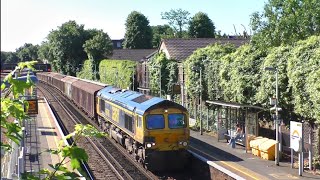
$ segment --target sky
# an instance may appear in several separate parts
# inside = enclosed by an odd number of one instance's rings
[[[111,39],[120,39],[124,37],[125,31],[125,22],[128,15],[133,11],[137,11],[145,15],[148,19],[151,26],[167,24],[167,21],[161,19],[161,12],[166,12],[172,9],[181,9],[190,12],[190,17],[200,11],[206,13],[213,22],[217,30],[230,35],[235,35],[234,26],[237,32],[243,32],[244,26],[250,35],[250,15],[257,11],[262,12],[266,0],[1,0],[1,51],[13,51],[26,43],[39,44],[47,39],[45,38],[51,31],[56,29],[64,23],[70,20],[74,20],[79,24],[83,24],[86,29],[96,28],[101,29],[109,35]]]

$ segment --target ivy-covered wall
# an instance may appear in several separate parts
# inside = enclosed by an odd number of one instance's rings
[[[101,82],[107,84],[119,87],[119,88],[128,89],[126,88],[132,89],[133,79],[134,77],[135,83],[135,90],[136,88],[136,79],[135,74],[137,62],[136,61],[124,60],[102,60],[99,65],[100,66],[93,68],[97,70],[92,72],[91,67],[91,62],[90,60],[86,60],[80,72],[77,73],[77,77],[92,80],[96,80]],[[97,79],[94,78],[94,73],[98,74],[97,75]]]
[[[187,92],[190,98],[197,98],[200,91],[200,76],[199,71],[191,67],[198,67],[202,69],[202,94],[203,100],[219,100],[264,106],[266,108],[270,107],[269,102],[269,97],[275,97],[275,72],[265,71],[264,67],[272,66],[278,68],[279,105],[283,108],[283,117],[285,121],[303,119],[312,122],[320,123],[320,36],[313,36],[305,40],[300,41],[291,46],[281,46],[270,49],[259,49],[249,44],[244,45],[236,49],[230,45],[213,45],[197,50],[183,63],[186,70],[186,80]]]

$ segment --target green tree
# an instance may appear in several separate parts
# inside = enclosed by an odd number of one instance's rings
[[[156,25],[158,26],[154,26],[150,27],[152,28],[153,37],[152,40],[152,44],[153,48],[158,48],[160,44],[161,40],[162,39],[166,38],[170,38],[174,37],[174,33],[172,28],[168,25]]]
[[[8,52],[7,56],[6,63],[18,63],[19,61],[19,59],[16,52]]]
[[[142,14],[140,12],[134,11],[133,10],[128,16],[125,23],[126,29],[124,45],[124,48],[133,49],[147,49],[152,48],[152,30],[149,24],[149,20]]]
[[[182,38],[183,36],[183,34],[184,26],[188,25],[189,21],[189,17],[187,17],[191,14],[188,11],[180,9],[175,9],[177,10],[172,9],[168,12],[161,13],[162,19],[167,20],[169,24],[175,31],[176,34],[177,32],[177,37]]]
[[[37,60],[38,58],[38,52],[39,46],[37,45],[33,45],[30,43],[25,43],[25,44],[17,49],[16,50],[17,56],[19,57],[20,61],[24,62],[26,61]]]
[[[40,60],[45,61],[45,60],[52,61],[54,58],[54,56],[51,48],[49,43],[48,42],[47,40],[46,42],[42,42],[42,43],[39,48],[38,52],[38,56]]]
[[[84,47],[84,51],[86,52],[88,57],[91,62],[92,60],[92,71],[97,71],[97,70],[93,68],[98,67],[101,60],[102,59],[108,55],[111,55],[112,53],[113,48],[111,40],[107,33],[105,33],[101,30],[99,31],[98,31],[96,35],[94,35],[91,39],[87,40],[83,46]],[[94,79],[97,79],[97,75],[99,74],[94,74]]]
[[[252,42],[259,46],[263,48],[267,47],[278,46],[282,44],[291,44],[297,42],[295,41],[301,40],[313,35],[320,35],[320,5],[319,0],[270,0],[265,4],[263,13],[256,12],[251,15],[251,20],[250,24],[255,34],[252,39]]]
[[[198,12],[192,17],[189,23],[189,32],[188,30],[189,37],[200,38],[213,38],[215,35],[215,27],[212,21],[208,16],[207,14],[202,12]]]
[[[56,30],[51,31],[47,37],[49,45],[53,55],[53,59],[49,59],[50,63],[58,69],[56,70],[65,74],[75,75],[76,70],[77,66],[83,62],[86,58],[86,54],[83,49],[83,45],[86,41],[85,37],[86,34],[84,29],[84,25],[79,25],[74,21],[69,21],[64,23]]]

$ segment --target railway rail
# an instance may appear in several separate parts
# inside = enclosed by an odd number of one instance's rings
[[[87,163],[89,167],[90,171],[88,171],[88,174],[92,174],[92,178],[97,179],[158,179],[152,173],[147,171],[139,164],[132,159],[126,151],[113,141],[109,139],[105,138],[82,138],[77,142],[77,146],[84,148],[88,154],[89,159]],[[48,102],[53,109],[57,117],[64,125],[65,133],[72,132],[74,129],[74,125],[79,123],[86,124],[90,124],[94,126],[99,129],[95,123],[84,115],[84,113],[82,112],[56,89],[43,84],[44,83],[38,83],[38,88],[43,94],[47,98]]]

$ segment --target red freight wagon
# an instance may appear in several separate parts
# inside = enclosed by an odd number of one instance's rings
[[[95,107],[96,101],[96,95],[99,90],[105,87],[106,86],[100,85],[99,85],[84,81],[80,80],[77,81],[72,83],[72,99],[78,106],[90,116],[88,117],[95,118],[96,116],[96,105]]]

